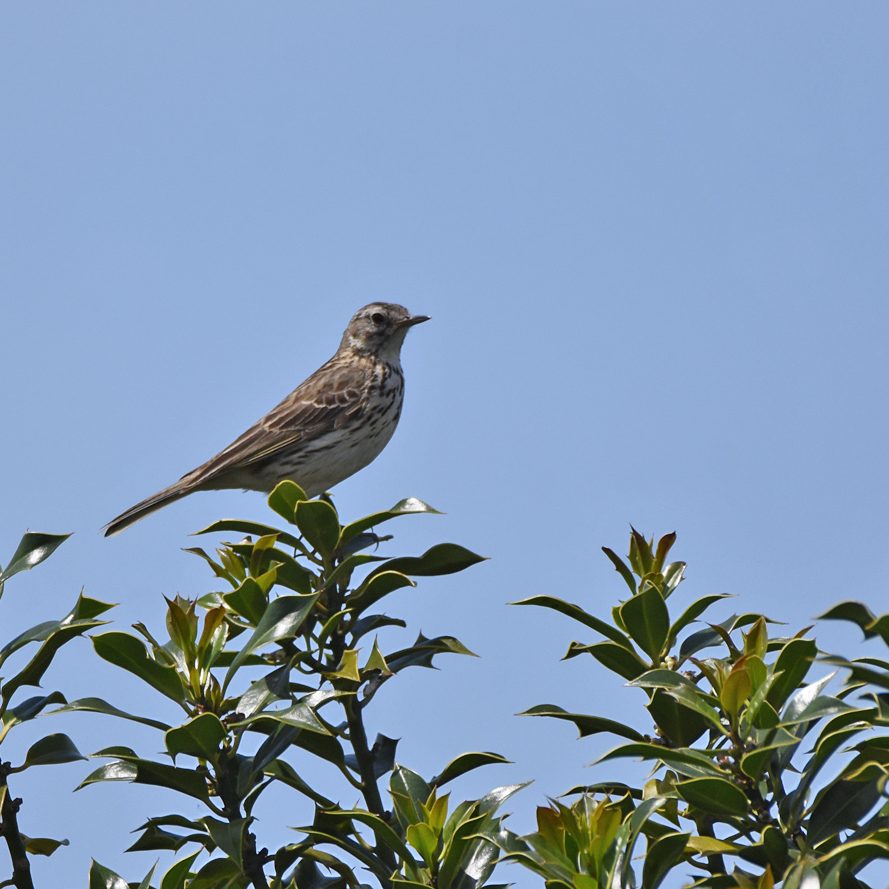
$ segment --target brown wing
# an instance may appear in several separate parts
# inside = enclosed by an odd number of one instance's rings
[[[268,413],[216,456],[183,477],[191,485],[201,485],[231,470],[255,464],[283,451],[299,447],[301,442],[314,440],[341,427],[366,406],[368,396],[370,376],[366,367],[351,356],[347,362],[336,355]]]

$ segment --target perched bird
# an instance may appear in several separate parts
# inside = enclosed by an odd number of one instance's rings
[[[106,526],[105,536],[115,534],[144,516],[197,490],[246,489],[270,492],[278,482],[287,478],[299,484],[310,497],[317,496],[368,465],[379,455],[394,433],[403,405],[404,380],[399,353],[409,327],[428,320],[427,316],[410,314],[402,305],[378,302],[363,307],[352,316],[334,356],[224,450],[171,485],[125,511]]]

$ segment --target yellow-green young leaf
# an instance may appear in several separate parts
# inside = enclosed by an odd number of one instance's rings
[[[437,858],[437,853],[439,837],[431,827],[425,823],[411,824],[406,831],[406,839],[420,855],[426,865],[431,867]]]
[[[747,671],[752,683],[752,689],[754,692],[761,687],[768,677],[768,669],[763,660],[758,655],[748,655],[746,661]]]
[[[378,645],[377,640],[375,637],[371,653],[363,669],[365,671],[378,670],[384,675],[392,675],[392,671],[389,668],[384,656],[380,651]]]
[[[723,684],[719,697],[721,705],[734,722],[741,708],[747,702],[752,690],[752,682],[746,664],[746,658],[742,657],[734,666]]]
[[[435,798],[434,790],[430,797],[423,806],[423,811],[426,816],[426,820],[430,827],[439,835],[447,819],[449,799],[450,794],[445,794],[439,798]]]
[[[360,682],[360,675],[358,667],[358,656],[359,652],[356,648],[344,651],[340,664],[334,673],[329,674],[329,678],[341,678],[356,682]]]
[[[767,866],[765,871],[761,876],[757,884],[757,889],[774,889],[774,879],[772,875],[771,867]]]
[[[744,653],[750,655],[754,655],[761,659],[764,658],[767,649],[768,637],[766,620],[760,616],[753,624],[748,632],[744,636]]]
[[[710,855],[736,852],[738,848],[736,845],[716,838],[704,836],[690,836],[686,842],[686,849],[704,855]]]
[[[60,846],[69,846],[69,840],[65,839],[59,840],[44,837],[36,838],[29,837],[22,835],[27,852],[33,855],[51,856]]]
[[[288,522],[294,523],[297,505],[301,502],[307,500],[305,492],[295,483],[289,480],[285,480],[278,483],[267,499],[269,507]]]
[[[261,536],[253,545],[250,555],[250,570],[252,575],[260,575],[268,564],[270,551],[273,550],[277,542],[278,536],[277,532]]]

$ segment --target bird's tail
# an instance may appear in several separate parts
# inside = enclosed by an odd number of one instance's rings
[[[180,481],[142,501],[131,507],[107,524],[104,529],[106,537],[111,536],[121,531],[150,513],[191,493],[195,490],[194,485],[186,483],[181,479]]]

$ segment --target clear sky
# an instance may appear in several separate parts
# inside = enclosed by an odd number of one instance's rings
[[[414,494],[448,513],[393,525],[405,552],[453,539],[492,558],[464,575],[428,582],[391,600],[416,631],[457,634],[481,659],[442,659],[440,672],[412,670],[380,696],[372,728],[402,738],[397,759],[429,775],[464,749],[495,749],[515,761],[463,780],[454,790],[468,797],[496,784],[535,779],[515,801],[513,825],[528,830],[536,803],[603,774],[585,766],[611,745],[604,737],[577,742],[571,726],[512,716],[537,702],[609,715],[648,730],[640,692],[624,689],[589,659],[558,660],[580,629],[556,615],[504,604],[537,592],[563,596],[605,616],[622,588],[598,547],[624,548],[630,521],[649,534],[678,530],[677,554],[691,564],[684,595],[735,592],[741,607],[801,625],[839,599],[858,597],[886,611],[886,369],[889,261],[889,6],[883,3],[522,2],[88,2],[3,3],[0,15],[0,359],[2,406],[0,559],[27,529],[78,532],[43,568],[9,583],[2,607],[4,641],[24,626],[64,614],[79,590],[120,603],[114,620],[161,626],[164,594],[200,595],[215,585],[198,560],[180,552],[190,532],[221,516],[264,517],[260,495],[234,492],[195,495],[106,541],[99,526],[219,450],[330,355],[351,312],[369,300],[392,299],[434,319],[410,334],[403,354],[408,393],[400,429],[376,463],[334,491],[342,515],[356,517]],[[36,865],[40,886],[81,885],[91,855],[135,878],[155,856],[120,854],[141,818],[180,805],[162,793],[112,784],[69,794],[89,765],[49,768],[17,781],[25,832],[70,837],[73,846]],[[173,718],[133,680],[98,661],[82,641],[73,645],[46,681],[72,697],[91,693]],[[16,733],[2,757],[14,760],[38,732],[68,731],[86,752],[121,740],[154,754],[158,738],[97,717],[44,721]],[[260,827],[273,843],[302,818],[284,796]],[[822,645],[857,645],[857,637],[831,627]],[[513,868],[503,875],[527,889],[537,882]]]

